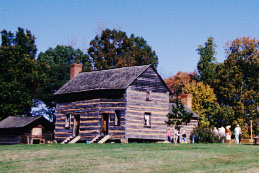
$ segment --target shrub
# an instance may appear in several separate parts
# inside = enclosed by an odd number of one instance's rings
[[[195,135],[195,142],[202,143],[217,143],[221,142],[223,138],[226,138],[224,137],[220,137],[214,133],[212,129],[205,127],[196,127],[193,131],[192,135]]]

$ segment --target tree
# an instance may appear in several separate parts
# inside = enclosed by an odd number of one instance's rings
[[[217,112],[217,107],[216,103],[217,99],[214,93],[214,90],[207,84],[202,83],[204,82],[200,82],[192,81],[192,82],[186,85],[185,86],[183,89],[183,93],[190,94],[194,95],[193,96],[192,103],[192,110],[198,114],[200,116],[199,125],[203,127],[208,127],[213,124],[212,123]]]
[[[197,49],[199,56],[200,54],[200,59],[197,65],[197,67],[199,75],[200,80],[204,82],[204,83],[211,84],[212,81],[215,77],[217,73],[216,71],[217,67],[216,59],[215,56],[216,52],[215,49],[216,45],[215,45],[213,37],[209,37],[207,42],[205,42],[205,46],[200,45],[198,49]]]
[[[89,55],[93,60],[95,69],[104,69],[120,67],[138,65],[152,64],[156,68],[158,64],[158,58],[156,54],[146,42],[143,37],[136,37],[132,34],[129,38],[125,32],[114,30],[105,29],[100,35],[96,35],[96,37],[90,42],[90,46],[88,50]]]
[[[232,125],[233,127],[237,124],[238,124],[236,119],[235,117],[235,113],[231,106],[230,108],[229,106],[216,104],[216,113],[214,115],[213,121],[211,123],[214,127],[218,127],[218,128],[222,126],[225,127],[229,125]],[[241,122],[240,120],[237,121]]]
[[[247,37],[243,37],[228,43],[226,50],[227,58],[223,63],[219,65],[218,70],[218,74],[214,82],[215,84],[215,92],[217,95],[219,103],[232,107],[235,112],[235,119],[240,121],[249,122],[250,119],[254,119],[259,117],[259,59],[259,40]]]
[[[174,135],[173,140],[174,138],[174,143],[178,142],[176,141],[175,140],[175,128],[179,128],[182,124],[186,124],[190,122],[192,118],[193,114],[193,113],[188,112],[183,104],[180,99],[176,99],[174,104],[172,104],[172,113],[168,113],[167,118],[168,116],[168,121],[166,121],[166,125],[167,124],[174,127]]]
[[[187,111],[186,110],[183,104],[180,99],[177,99],[175,103],[176,104],[172,104],[172,114],[170,113],[167,115],[168,119],[169,120],[165,122],[169,125],[173,125],[174,127],[178,127],[182,125],[182,124],[186,124],[190,122],[192,118],[193,113],[191,113]]]
[[[37,49],[35,43],[35,38],[28,29],[25,32],[23,28],[18,28],[18,31],[14,34],[5,30],[1,31],[1,35],[2,41],[0,49],[0,119],[8,116],[29,115],[32,104],[32,100],[33,98],[45,79],[44,76],[39,75],[38,70],[37,72],[38,64],[35,58]]]
[[[38,93],[36,99],[41,100],[35,103],[41,103],[40,101],[42,101],[47,105],[48,109],[47,113],[52,120],[54,117],[56,103],[55,103],[53,94],[62,86],[69,80],[70,68],[70,64],[75,63],[83,63],[83,71],[90,71],[92,68],[92,63],[88,55],[84,53],[79,49],[75,49],[70,46],[57,45],[56,48],[50,48],[44,52],[41,52],[38,57],[38,61],[40,65],[39,70],[41,74],[46,76],[47,80],[44,86]]]
[[[196,76],[196,72],[187,73],[185,72],[180,72],[180,70],[177,74],[164,80],[171,92],[172,91],[174,93],[174,97],[176,98],[182,94],[182,89],[193,80],[195,80],[197,75]]]

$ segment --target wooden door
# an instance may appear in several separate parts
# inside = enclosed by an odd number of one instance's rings
[[[76,115],[74,116],[73,131],[73,137],[78,136],[79,135],[80,123],[80,115]]]
[[[101,135],[108,135],[109,123],[109,115],[105,113],[103,114],[102,115],[102,124]]]

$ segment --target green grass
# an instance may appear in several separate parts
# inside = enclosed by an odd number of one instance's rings
[[[251,145],[208,144],[182,144],[178,145],[170,144],[157,144],[153,143],[149,144],[131,143],[129,144],[74,144],[64,145],[58,144],[46,145],[22,145],[0,146],[0,172],[240,172],[259,172],[259,146]]]

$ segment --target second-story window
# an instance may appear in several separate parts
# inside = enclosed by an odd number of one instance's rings
[[[151,91],[147,90],[149,91],[146,91],[146,101],[151,101]]]

